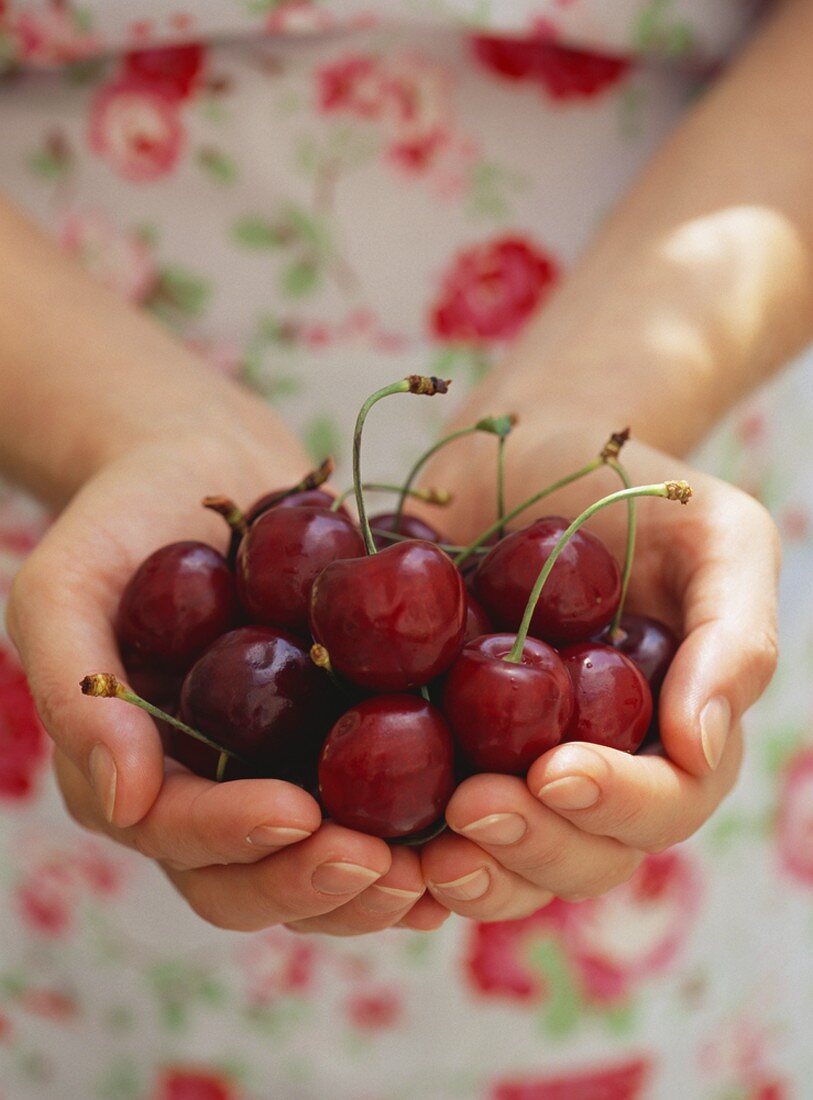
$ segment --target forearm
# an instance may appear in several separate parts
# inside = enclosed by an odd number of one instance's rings
[[[193,353],[149,317],[119,299],[95,281],[10,204],[0,199],[0,424],[0,470],[52,504],[60,505],[104,462],[136,443],[163,436],[199,438],[232,430],[245,442],[274,446],[275,428],[289,450],[295,450],[286,431],[269,410],[228,380],[207,371]]]
[[[684,121],[606,224],[559,292],[532,323],[491,380],[488,396],[475,399],[493,409],[528,409],[537,429],[561,424],[564,415],[615,425],[632,423],[637,436],[678,454],[693,446],[730,406],[795,355],[813,336],[813,81],[813,11],[807,3],[787,3],[741,58]]]

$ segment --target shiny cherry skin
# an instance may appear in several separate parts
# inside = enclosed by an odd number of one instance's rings
[[[465,644],[483,635],[493,633],[493,625],[488,615],[473,595],[467,592],[466,621],[463,642]]]
[[[180,718],[187,724],[244,757],[250,764],[265,769],[265,774],[284,775],[315,758],[328,731],[341,710],[342,702],[326,674],[314,665],[303,642],[287,632],[261,626],[249,626],[229,632],[212,645],[187,674],[182,688]]]
[[[277,490],[264,495],[254,502],[245,514],[246,523],[250,525],[262,514],[271,508],[314,507],[320,507],[330,509],[335,500],[335,496],[325,489],[311,489],[291,493],[280,500],[277,499],[283,490]],[[349,514],[342,505],[339,510],[344,514]]]
[[[399,691],[427,684],[450,666],[461,646],[465,627],[466,603],[463,579],[449,557],[436,545],[415,539],[394,545],[375,554],[331,563],[319,574],[311,593],[310,624],[314,638],[327,649],[334,670],[360,686],[380,691]]]
[[[653,713],[652,695],[644,675],[632,661],[617,649],[600,643],[591,642],[572,645],[561,650],[560,656],[572,680],[574,691],[574,710],[564,740],[589,742],[632,753],[638,749],[646,736]]]
[[[402,536],[436,543],[442,541],[442,536],[437,530],[417,517],[405,513],[401,515],[396,531],[397,513],[379,513],[370,517],[370,523],[376,548],[381,551],[392,545],[394,541],[381,536],[377,532],[394,532]]]
[[[328,815],[338,824],[382,838],[396,838],[418,833],[441,818],[454,790],[453,742],[449,729],[439,710],[418,696],[393,694],[369,697],[346,712],[335,724],[323,746],[318,769],[321,801]]]
[[[361,534],[349,517],[320,508],[303,506],[288,508],[273,507],[253,523],[241,541],[237,557],[237,590],[241,603],[251,621],[288,630],[303,636],[307,634],[310,590],[316,577],[329,563],[341,558],[355,558],[365,552]]]
[[[115,626],[117,638],[123,653],[138,661],[142,667],[155,667],[162,671],[184,673],[211,643],[235,623],[238,612],[233,576],[224,557],[209,545],[194,541],[182,541],[162,547],[149,556],[134,573],[121,595]]]
[[[612,640],[606,634],[598,640],[612,646],[630,658],[643,673],[656,700],[664,679],[678,648],[679,642],[672,630],[660,621],[646,616],[629,613],[624,613],[621,618],[619,636]]]
[[[582,528],[574,534],[557,560],[543,589],[531,622],[530,633],[553,643],[591,639],[609,624],[618,606],[621,594],[621,577],[618,565],[602,541]],[[544,517],[502,539],[483,560],[474,577],[472,589],[499,629],[518,630],[529,595],[546,560],[569,523],[562,517]]]
[[[551,646],[529,636],[524,643],[521,664],[504,661],[517,638],[511,634],[491,634],[477,638],[466,645],[447,675],[443,694],[442,709],[460,748],[478,771],[524,775],[535,759],[561,742],[573,713],[574,693],[570,678],[561,659]]]

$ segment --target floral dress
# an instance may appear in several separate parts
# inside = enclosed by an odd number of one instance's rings
[[[453,377],[460,401],[567,271],[603,215],[641,169],[699,85],[749,30],[754,4],[733,0],[215,0],[196,4],[150,0],[0,1],[0,184],[98,278],[172,328],[211,365],[272,400],[318,459],[331,452],[345,468],[351,416],[361,393],[415,370]],[[813,424],[812,390],[803,363],[723,424],[698,461],[757,494],[771,507],[786,540],[782,601],[783,660],[775,684],[748,720],[751,752],[738,790],[694,841],[647,860],[630,883],[593,902],[552,905],[525,921],[480,925],[454,918],[435,936],[398,931],[356,940],[296,936],[279,927],[248,937],[212,929],[192,915],[146,859],[83,832],[66,818],[49,772],[46,744],[11,646],[0,639],[0,1092],[2,1100],[668,1100],[775,1100],[812,1095],[813,931],[813,748],[810,744],[812,493],[803,467]],[[380,406],[369,434],[370,468],[396,478],[450,410],[421,402],[406,429],[395,402]],[[0,490],[0,598],[45,525],[37,507],[9,487]]]

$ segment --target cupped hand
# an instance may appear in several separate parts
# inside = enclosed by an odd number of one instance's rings
[[[555,747],[534,763],[525,779],[484,774],[466,780],[456,791],[446,812],[449,831],[423,848],[422,865],[431,895],[454,912],[481,920],[513,919],[534,911],[556,896],[570,901],[596,896],[629,879],[644,856],[686,839],[701,826],[736,782],[742,754],[741,717],[766,688],[776,665],[776,586],[780,552],[775,527],[763,507],[741,491],[646,446],[630,442],[621,455],[634,484],[685,478],[695,489],[689,505],[649,499],[638,501],[638,546],[627,608],[663,619],[683,640],[660,693],[659,722],[664,755],[630,754],[577,742]],[[455,501],[443,518],[444,532],[463,544],[493,521],[496,477],[493,440],[480,439],[466,456],[449,448],[427,473],[427,482],[452,491]],[[508,507],[585,463],[601,448],[609,431],[574,430],[540,440],[520,424],[506,451]],[[590,502],[620,487],[612,471],[604,468],[536,506],[524,519],[544,514],[578,515]],[[589,524],[623,560],[627,508],[617,505],[602,512]]]
[[[158,546],[179,539],[199,539],[223,549],[228,539],[223,521],[199,506],[205,494],[224,493],[246,506],[264,491],[298,482],[309,464],[298,446],[269,418],[268,443],[257,443],[239,422],[218,435],[157,437],[129,449],[102,466],[69,503],[17,576],[8,607],[8,628],[23,661],[39,713],[56,746],[55,770],[68,810],[77,821],[157,860],[196,913],[218,926],[250,930],[277,923],[340,934],[375,931],[405,919],[415,928],[434,928],[446,914],[425,892],[418,856],[407,848],[394,852],[382,841],[323,822],[318,804],[306,791],[272,778],[213,784],[164,759],[160,738],[150,717],[124,703],[82,697],[78,683],[87,672],[110,671],[125,679],[112,625],[120,593],[136,566]]]

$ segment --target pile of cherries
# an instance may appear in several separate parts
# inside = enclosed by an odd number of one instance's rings
[[[438,443],[413,468],[395,511],[367,517],[360,469],[361,437],[365,418],[375,402],[393,394],[444,394],[448,382],[412,375],[375,393],[361,406],[354,439],[354,485],[359,521],[323,485],[332,468],[328,461],[296,486],[265,495],[244,513],[223,497],[203,502],[223,514],[233,531],[227,556],[199,541],[177,542],[154,551],[138,568],[121,595],[115,630],[132,691],[110,674],[93,674],[81,682],[85,694],[121,698],[144,707],[158,719],[166,753],[196,773],[213,778],[280,777],[313,791],[329,819],[372,835],[418,843],[443,828],[444,810],[458,782],[477,771],[523,775],[538,756],[563,741],[588,741],[632,753],[658,737],[652,707],[678,643],[670,629],[654,619],[620,613],[632,558],[631,536],[624,573],[601,540],[580,526],[606,504],[626,501],[634,535],[634,496],[655,495],[685,501],[692,492],[683,481],[631,489],[617,456],[626,434],[614,436],[597,460],[506,514],[502,503],[502,451],[514,418],[491,417]],[[412,481],[428,455],[469,431],[489,431],[499,439],[498,517],[471,547],[450,547],[436,529],[402,510],[409,495],[444,503],[446,494],[411,490]],[[604,462],[616,468],[627,487],[597,503],[574,522],[552,515],[510,532],[506,525],[531,503]]]

